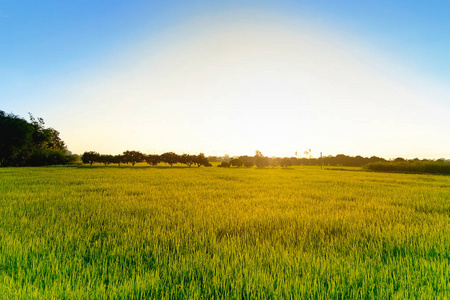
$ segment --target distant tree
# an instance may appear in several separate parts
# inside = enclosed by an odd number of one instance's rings
[[[256,150],[254,158],[254,164],[259,168],[263,168],[269,165],[269,161],[267,157],[264,157],[260,150]]]
[[[198,167],[202,166],[202,165],[207,167],[211,165],[210,164],[208,160],[204,154],[202,153],[201,153],[196,156],[193,157],[194,162],[197,166]]]
[[[230,160],[230,165],[235,167],[239,167],[243,166],[243,162],[241,160],[237,158],[234,158]]]
[[[105,166],[115,162],[114,157],[115,156],[111,155],[107,154],[108,155],[100,155],[99,160],[99,162],[103,163]]]
[[[280,163],[281,167],[286,168],[293,165],[291,159],[287,157],[284,157],[281,161]]]
[[[230,167],[230,163],[228,162],[222,161],[224,162],[220,162],[222,163],[217,166],[218,167],[229,168]]]
[[[272,167],[273,168],[274,168],[280,165],[280,159],[277,157],[270,157],[272,158],[268,158],[268,166]]]
[[[173,152],[168,152],[161,155],[161,161],[170,165],[172,167],[174,163],[175,164],[180,161],[179,155]]]
[[[254,166],[254,164],[252,160],[247,160],[249,161],[244,162],[244,166],[247,168],[250,168]]]
[[[133,167],[136,163],[144,161],[144,154],[138,151],[132,151],[126,150],[128,151],[123,152],[123,154],[125,162],[130,163],[131,163]]]
[[[116,163],[120,167],[121,164],[126,163],[125,160],[125,159],[124,155],[114,155],[112,159],[112,163]]]
[[[89,152],[84,152],[82,156],[81,157],[82,162],[85,164],[90,164],[92,167],[92,164],[96,162],[100,162],[100,154],[94,151],[87,151]]]
[[[158,155],[154,155],[150,154],[152,155],[146,155],[144,159],[145,159],[145,160],[149,165],[156,166],[160,161],[161,163],[161,157]]]
[[[189,167],[196,162],[197,158],[195,155],[183,154],[179,157],[179,162],[183,164],[185,164]]]
[[[252,157],[245,155],[247,156],[239,156],[238,159],[242,162],[244,166],[247,164],[251,164],[252,167],[254,164],[254,157]]]

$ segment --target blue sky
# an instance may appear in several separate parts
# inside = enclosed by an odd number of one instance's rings
[[[450,52],[450,2],[446,1],[1,1],[0,6],[0,109],[26,117],[28,111],[44,118],[48,125],[58,129],[70,148],[76,152],[94,150],[112,153],[120,152],[131,146],[145,152],[160,152],[170,149],[189,152],[206,152],[210,154],[247,154],[256,146],[271,155],[286,155],[309,148],[325,148],[330,155],[336,153],[394,156],[450,157],[450,145],[442,135],[449,131],[449,123],[443,119],[443,113],[449,112]],[[379,131],[376,145],[361,146],[352,150],[335,142],[328,144],[303,136],[300,141],[274,147],[268,141],[251,141],[247,147],[227,147],[211,137],[192,145],[177,134],[176,126],[197,121],[179,115],[180,122],[174,121],[163,111],[151,111],[159,117],[147,124],[142,120],[138,126],[157,126],[169,136],[185,144],[179,147],[160,139],[149,142],[152,146],[140,142],[145,134],[136,129],[135,140],[126,140],[127,144],[114,140],[114,132],[108,133],[108,126],[97,126],[99,120],[110,121],[108,116],[117,116],[117,112],[127,111],[125,97],[137,105],[162,101],[153,94],[131,92],[127,98],[125,86],[116,93],[123,94],[122,101],[107,95],[108,86],[130,85],[125,76],[118,81],[114,74],[131,74],[130,77],[155,76],[138,68],[153,57],[160,56],[161,69],[169,65],[172,58],[164,53],[172,52],[173,57],[197,58],[184,52],[189,46],[216,51],[203,45],[212,36],[231,35],[224,29],[235,23],[242,24],[231,33],[235,38],[229,40],[237,43],[239,31],[251,28],[251,32],[264,32],[276,27],[279,32],[254,42],[269,43],[277,39],[281,32],[289,32],[288,38],[301,34],[314,36],[310,41],[336,46],[336,52],[345,52],[341,57],[356,56],[362,68],[378,74],[388,74],[400,82],[405,79],[405,86],[419,86],[421,92],[436,91],[436,97],[423,100],[423,106],[432,101],[432,107],[441,107],[438,116],[431,111],[418,122],[424,122],[422,127],[439,133],[442,141],[427,148],[422,146],[411,149],[415,142],[411,133],[408,149],[393,145],[395,137],[391,137],[383,143],[383,132]],[[98,135],[86,135],[87,126],[77,131],[81,123],[91,123],[113,141],[98,144]],[[191,101],[181,95],[172,95],[174,106]],[[203,123],[191,125],[196,128],[219,126],[203,119]],[[224,117],[217,112],[216,117],[221,118],[225,127],[227,122],[236,123],[232,116]],[[121,115],[123,122],[133,119],[134,110]],[[99,107],[113,104],[117,111],[108,108],[104,116]],[[175,83],[169,80],[152,87],[153,91],[163,85],[171,86]],[[322,124],[320,115],[313,118],[308,114],[307,119]],[[204,93],[200,88],[190,96],[197,98]],[[223,76],[221,70],[215,69],[211,76]],[[223,45],[240,51],[242,45]],[[413,114],[423,110],[418,106],[409,112]],[[268,92],[276,97],[278,86]],[[291,120],[280,113],[277,120]],[[318,106],[310,109],[309,114],[321,110]],[[302,94],[320,96],[311,90]],[[296,98],[292,96],[286,104],[293,104]],[[133,87],[142,91],[144,83]],[[347,135],[343,140],[347,143],[353,139]],[[225,100],[231,107],[238,102]],[[255,83],[249,81],[249,88],[255,89]],[[79,113],[94,110],[92,115]],[[214,53],[204,52],[213,59]],[[283,144],[283,139],[276,139],[278,144]],[[328,73],[325,68],[318,76]],[[262,85],[269,77],[259,80]],[[425,129],[423,138],[430,136]],[[230,81],[230,89],[237,86]],[[216,131],[225,134],[222,127]],[[274,78],[284,77],[273,73]],[[220,59],[230,59],[220,54]],[[293,121],[292,126],[302,126]],[[433,140],[423,140],[430,145]],[[231,76],[238,69],[229,71]],[[409,105],[406,99],[401,105]],[[268,100],[267,107],[274,103]],[[418,98],[410,101],[422,102]],[[147,62],[151,66],[157,62]],[[325,130],[315,133],[324,134]],[[264,121],[255,117],[255,121]],[[422,137],[418,132],[416,138]]]

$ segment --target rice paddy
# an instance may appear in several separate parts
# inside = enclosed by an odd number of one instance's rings
[[[450,292],[450,177],[439,175],[367,173],[357,168],[342,170],[322,170],[318,167],[266,168],[220,168],[150,167],[142,165],[134,167],[79,166],[0,169],[0,295],[6,299],[163,299],[257,299],[311,298],[316,299],[403,299],[408,298],[447,299]]]

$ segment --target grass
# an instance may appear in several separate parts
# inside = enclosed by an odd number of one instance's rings
[[[363,299],[446,298],[450,293],[450,177],[437,175],[387,174],[338,170],[322,170],[318,167],[297,167],[285,169],[258,169],[134,167],[78,167],[0,168],[0,295],[6,298],[31,299],[135,299],[146,298],[195,299],[225,298],[243,299],[265,298]]]

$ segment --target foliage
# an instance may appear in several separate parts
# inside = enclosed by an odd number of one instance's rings
[[[162,161],[161,160],[161,159],[159,155],[146,155],[145,157],[145,161],[150,165],[155,166]]]
[[[291,159],[287,157],[286,157],[282,159],[280,163],[281,167],[285,168],[288,167],[292,166],[293,164]]]
[[[100,157],[101,157],[100,154],[94,151],[87,151],[89,152],[84,152],[81,157],[82,162],[85,164],[89,164],[92,166],[93,163],[97,162],[101,162]]]
[[[58,131],[52,128],[44,128],[45,123],[42,118],[35,119],[30,113],[30,123],[14,114],[8,114],[0,110],[0,166],[37,166],[57,164],[66,164],[74,161],[77,157],[72,157],[66,148],[64,142],[60,139]]]
[[[199,167],[203,165],[203,166],[210,167],[211,165],[208,160],[203,153],[198,154],[200,155],[194,156],[194,163]]]
[[[419,160],[415,160],[407,161],[403,159],[395,159],[397,160],[386,162],[382,162],[370,163],[364,166],[364,168],[370,170],[380,172],[396,172],[419,173],[442,174],[450,174],[450,162],[440,161]]]
[[[222,162],[218,165],[216,166],[219,167],[224,168],[228,168],[232,165],[228,162],[222,161],[224,162]]]
[[[257,150],[256,151],[254,158],[254,164],[259,168],[263,168],[267,166],[269,166],[269,159],[262,154],[261,151]]]
[[[131,163],[133,167],[136,163],[138,163],[144,161],[145,157],[145,155],[138,151],[132,151],[126,150],[128,151],[123,152],[123,157],[125,162],[127,163]]]
[[[250,168],[254,166],[254,164],[252,160],[247,160],[249,161],[244,162],[244,164],[243,164],[246,168]]]
[[[163,162],[170,165],[172,168],[173,164],[174,164],[178,163],[180,159],[178,155],[176,153],[172,152],[168,152],[163,154],[160,156],[162,162]]]
[[[189,168],[196,161],[196,157],[194,155],[184,154],[179,157],[179,162],[183,164],[186,164]]]
[[[294,167],[288,173],[281,169],[155,168],[134,166],[134,169],[62,167],[20,168],[0,168],[0,291],[3,299],[367,299],[445,299],[450,291],[450,213],[450,176],[321,170],[317,167]]]
[[[231,159],[230,162],[230,166],[239,167],[243,166],[243,162],[239,159],[237,158],[233,158],[235,159]]]

